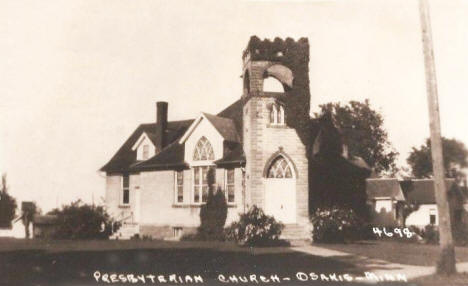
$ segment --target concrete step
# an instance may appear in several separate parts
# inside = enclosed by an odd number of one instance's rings
[[[134,235],[139,233],[139,225],[135,223],[130,223],[132,224],[124,224],[120,227],[118,231],[110,236],[110,239],[129,239],[134,236]]]
[[[291,240],[305,240],[310,239],[311,235],[309,230],[307,226],[305,226],[297,224],[287,224],[283,230],[281,236],[282,239]]]

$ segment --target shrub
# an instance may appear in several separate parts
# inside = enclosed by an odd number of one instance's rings
[[[426,225],[423,231],[422,232],[422,236],[426,243],[433,244],[438,244],[439,242],[439,232],[438,227],[435,226],[431,224],[430,225]]]
[[[180,237],[180,241],[196,241],[200,240],[198,233],[186,233],[188,234],[184,234]]]
[[[455,219],[455,216],[452,216],[453,219],[451,220],[453,237],[456,244],[457,245],[464,246],[468,245],[468,220],[465,218],[468,218],[466,210],[462,210],[460,214],[460,215],[459,219]]]
[[[468,224],[467,222],[463,222],[458,224],[453,227],[453,235],[456,245],[464,246],[468,245]]]
[[[57,224],[53,237],[59,239],[107,239],[114,232],[118,230],[120,224],[113,221],[102,206],[96,206],[85,204],[80,200],[78,200],[62,207],[62,209],[55,209],[49,213],[57,216]]]
[[[9,195],[7,185],[6,175],[2,175],[2,184],[0,188],[0,228],[12,228],[12,221],[15,217],[16,210],[17,206],[16,199]]]
[[[412,235],[413,234],[411,238],[404,238],[404,241],[414,242],[418,242],[419,243],[424,242],[424,238],[423,237],[424,233],[424,229],[421,228],[413,225],[412,225],[407,228],[411,231]]]
[[[261,209],[254,205],[250,209],[247,213],[241,214],[238,222],[233,222],[226,230],[226,236],[229,240],[233,240],[240,244],[250,246],[272,246],[281,245],[282,242],[279,238],[284,227],[282,223],[278,222],[271,216],[266,215]]]
[[[364,221],[351,209],[332,207],[330,208],[318,209],[312,214],[311,221],[313,225],[312,238],[314,242],[335,243],[340,243],[357,240],[365,233]]]
[[[200,240],[224,240],[224,226],[226,221],[227,215],[227,205],[224,193],[220,188],[214,193],[210,188],[208,195],[206,204],[201,207],[200,214],[200,219],[201,223],[197,231],[197,235]]]
[[[140,236],[140,234],[134,234],[131,238],[130,236],[130,240],[137,240],[148,241],[152,241],[153,239],[154,238],[150,235],[146,235]]]
[[[426,225],[423,229],[414,227],[415,228],[411,228],[416,234],[421,237],[424,243],[433,244],[438,244],[440,239],[440,235],[438,227],[432,224]],[[466,246],[468,243],[468,225],[465,223],[460,223],[452,226],[452,234],[455,245],[460,246]]]
[[[219,188],[214,192],[215,178],[214,169],[210,168],[207,175],[207,181],[209,186],[209,190],[206,204],[201,207],[200,212],[200,221],[201,223],[197,231],[196,239],[200,240],[224,240],[224,227],[227,216],[227,205],[224,192]]]

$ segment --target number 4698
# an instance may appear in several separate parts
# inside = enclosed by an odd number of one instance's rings
[[[377,235],[379,236],[377,237],[382,237],[383,235],[389,237],[393,237],[394,235],[396,236],[410,238],[413,236],[413,232],[412,232],[407,228],[391,228],[387,229],[386,227],[379,228],[381,227],[373,227],[373,233]]]

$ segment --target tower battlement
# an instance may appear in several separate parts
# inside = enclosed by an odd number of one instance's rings
[[[308,39],[303,37],[298,40],[297,41],[289,37],[284,40],[278,37],[273,40],[267,39],[262,40],[256,36],[251,36],[247,46],[243,53],[242,58],[244,62],[251,60],[282,61],[286,58],[301,58],[307,62],[309,57],[309,44]]]

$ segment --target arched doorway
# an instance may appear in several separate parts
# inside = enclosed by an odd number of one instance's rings
[[[279,155],[272,160],[271,160],[266,172],[265,185],[265,213],[273,216],[278,220],[286,224],[292,223],[296,223],[296,177],[294,169],[290,161],[282,155]]]

